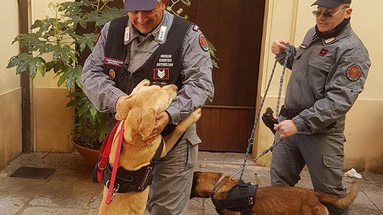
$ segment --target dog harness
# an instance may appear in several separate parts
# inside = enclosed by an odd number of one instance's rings
[[[217,211],[225,209],[230,209],[228,210],[236,211],[241,213],[241,215],[250,215],[252,214],[251,209],[255,202],[255,197],[258,185],[255,185],[251,183],[246,183],[245,184],[243,180],[240,180],[238,185],[232,188],[228,196],[225,200],[216,200],[212,199],[212,201]]]
[[[103,179],[104,185],[109,188],[108,194],[106,200],[106,204],[110,204],[116,193],[139,192],[145,190],[147,186],[151,184],[152,180],[152,174],[154,167],[158,162],[162,153],[164,145],[164,141],[163,138],[155,154],[151,160],[149,164],[135,171],[126,170],[122,167],[118,167],[119,155],[122,149],[124,126],[123,121],[120,121],[107,136],[103,142],[98,161],[94,169],[93,174],[93,182],[98,183]],[[115,135],[117,130],[121,124],[121,128],[119,136],[115,159],[113,168],[108,162],[112,144]]]

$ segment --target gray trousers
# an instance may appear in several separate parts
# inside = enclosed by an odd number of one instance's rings
[[[155,167],[153,174],[153,180],[150,189],[149,198],[147,207],[151,215],[181,215],[186,214],[191,191],[193,175],[193,168],[198,156],[198,145],[192,145],[184,136],[181,141],[163,158],[159,162]]]
[[[315,191],[323,192],[340,196],[346,194],[346,190],[342,183],[343,172],[342,174],[344,155],[343,147],[344,145],[344,137],[343,133],[335,133],[333,134],[319,134],[305,135],[297,134],[291,137],[283,139],[272,151],[272,160],[270,172],[271,174],[271,182],[272,186],[294,186],[300,179],[300,174],[304,166],[307,164],[313,185]],[[330,215],[343,215],[348,214],[349,208],[344,208],[342,209],[326,205],[329,209]],[[276,141],[279,141],[279,135],[277,131],[275,138]]]

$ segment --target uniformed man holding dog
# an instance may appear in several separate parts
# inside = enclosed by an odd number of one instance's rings
[[[197,26],[164,10],[166,0],[125,0],[124,7],[127,16],[109,22],[104,27],[93,51],[86,61],[83,70],[82,78],[84,91],[99,111],[115,113],[117,108],[139,82],[144,79],[148,79],[154,84],[176,84],[179,90],[177,96],[172,102],[167,111],[158,116],[157,125],[152,134],[154,138],[162,131],[166,131],[173,125],[177,125],[181,120],[186,118],[193,110],[204,105],[207,100],[212,101],[214,90],[212,80],[212,66],[207,41]],[[148,205],[149,214],[165,215],[170,214],[176,215],[185,214],[190,196],[193,173],[193,167],[197,158],[198,145],[201,141],[197,135],[195,125],[192,125],[185,133],[183,137],[175,147],[156,165],[153,176]]]
[[[291,47],[292,54],[288,61],[288,68],[292,69],[292,74],[288,84],[284,105],[280,113],[280,123],[273,128],[277,131],[275,138],[276,143],[282,138],[282,142],[275,146],[272,156],[271,173],[272,185],[277,186],[287,185],[294,186],[300,179],[299,175],[303,167],[307,164],[313,184],[315,190],[341,196],[345,194],[346,190],[342,183],[342,171],[344,155],[344,141],[345,115],[350,109],[363,89],[370,66],[370,61],[367,50],[361,41],[351,28],[350,22],[352,11],[351,0],[316,0],[313,5],[318,7],[312,12],[316,19],[316,26],[308,31],[300,47],[294,47],[284,40],[274,40],[271,49],[281,64],[285,58],[287,45]],[[348,208],[343,209],[328,207],[330,214],[348,214]]]

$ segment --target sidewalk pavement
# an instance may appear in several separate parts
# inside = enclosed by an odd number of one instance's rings
[[[11,162],[0,171],[0,214],[5,215],[88,215],[97,214],[97,209],[101,202],[102,196],[102,184],[94,184],[91,179],[91,175],[93,168],[88,165],[78,153],[30,153],[28,154],[23,154]],[[383,215],[383,175],[367,173],[362,173],[363,177],[359,190],[358,196],[351,208],[350,215]],[[196,170],[203,171],[208,171],[223,172],[228,175],[233,174],[238,171],[243,163],[244,154],[232,153],[220,153],[200,152]],[[48,168],[55,168],[54,172],[46,179],[30,179],[26,178],[8,177],[21,166],[27,167]],[[260,178],[260,186],[270,186],[269,167],[260,167],[250,164],[246,169],[243,178],[246,182],[250,181],[255,183],[258,181],[256,175]],[[217,214],[210,199],[195,198],[189,202],[187,215],[212,215]],[[301,175],[302,179],[297,186],[312,188],[310,178],[306,168]],[[345,183],[346,187],[350,187],[351,178],[345,178]]]

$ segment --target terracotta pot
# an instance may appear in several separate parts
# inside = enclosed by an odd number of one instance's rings
[[[72,140],[72,143],[75,148],[86,161],[93,167],[96,165],[98,159],[99,153],[100,151],[98,150],[90,149],[79,145]]]

